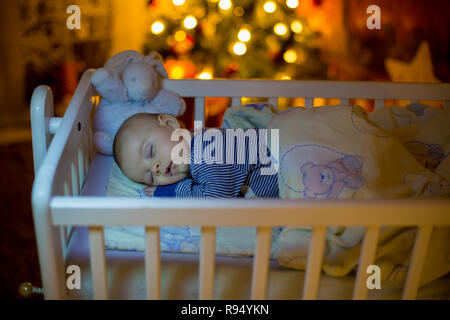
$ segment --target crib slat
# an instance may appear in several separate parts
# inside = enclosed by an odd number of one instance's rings
[[[375,99],[375,110],[377,110],[384,107],[384,105],[385,101],[382,99]]]
[[[72,194],[75,196],[79,195],[80,186],[78,168],[78,158],[77,155],[71,165],[71,170],[72,190]]]
[[[84,169],[84,177],[86,177],[88,170],[90,161],[89,160],[90,155],[88,154],[90,153],[89,148],[89,130],[87,127],[84,131],[83,146],[83,151]]]
[[[305,97],[305,107],[308,108],[312,108],[314,104],[314,98],[309,97]]]
[[[61,227],[61,236],[63,251],[63,255],[65,258],[67,251],[67,247],[68,233],[70,232],[70,228],[68,227]],[[64,185],[64,195],[67,196],[72,196],[72,188],[71,175],[72,174],[68,173]]]
[[[324,248],[326,231],[326,227],[322,226],[317,226],[312,229],[312,233],[311,242],[309,247],[308,254],[307,267],[305,277],[305,281],[303,293],[303,300],[313,300],[317,298],[317,295],[322,265],[323,253]]]
[[[241,105],[241,97],[232,97],[231,102],[231,106],[237,106]]]
[[[200,260],[200,266],[199,270],[200,274],[199,278],[200,280],[199,286],[200,290],[199,299],[203,300],[207,299],[213,299],[214,291],[214,281],[215,247],[215,227],[202,227]]]
[[[83,142],[84,141],[83,136],[81,140],[81,144],[79,147],[77,154],[78,168],[78,172],[80,189],[83,184],[85,175],[85,169],[84,152],[83,147],[84,149]]]
[[[60,229],[60,234],[62,246],[63,253],[63,257],[66,257],[67,250],[68,238],[68,231],[66,226],[61,226]]]
[[[276,112],[280,112],[280,111],[278,107],[278,97],[269,97],[268,99],[268,103],[273,106],[276,111]]]
[[[88,123],[87,129],[88,139],[88,160],[90,164],[93,160],[94,153],[92,131],[91,125],[92,125],[90,120]]]
[[[89,233],[90,255],[92,276],[94,296],[94,299],[99,299],[103,300],[108,299],[106,264],[106,260],[104,248],[104,233],[102,227],[89,227]]]
[[[411,300],[416,298],[423,267],[431,235],[432,230],[432,226],[421,226],[418,230],[416,237],[412,254],[408,271],[404,289],[402,299],[407,300]]]
[[[367,267],[373,263],[375,257],[378,239],[379,233],[379,226],[370,226],[366,228],[366,231],[361,249],[361,253],[359,261],[358,268],[353,295],[353,300],[362,300],[367,298],[368,290],[366,280],[366,273]]]
[[[156,300],[161,299],[161,273],[160,250],[160,234],[159,227],[146,227],[146,242],[145,259],[146,281],[147,299]]]
[[[72,173],[68,173],[64,185],[64,191],[65,195],[70,196],[74,195],[73,194],[73,190],[71,174]]]
[[[69,189],[67,181],[64,183],[64,194],[65,196],[69,196],[70,195],[69,193]]]
[[[205,119],[205,98],[203,97],[195,97],[195,109],[194,120],[197,121],[202,121],[204,127]]]
[[[444,110],[449,111],[450,113],[450,100],[446,100],[448,101],[444,101]]]
[[[257,239],[253,264],[252,281],[251,300],[260,300],[265,299],[266,295],[267,282],[268,274],[268,268],[270,255],[271,235],[271,227],[258,227],[257,232]]]
[[[350,104],[349,99],[345,98],[341,98],[340,100],[340,104],[343,105],[348,105]]]

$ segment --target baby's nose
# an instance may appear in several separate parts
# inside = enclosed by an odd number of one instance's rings
[[[160,166],[159,162],[156,162],[153,167],[152,170],[153,173],[157,176],[159,176],[161,172],[160,171]]]

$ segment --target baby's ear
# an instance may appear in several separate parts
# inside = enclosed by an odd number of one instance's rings
[[[173,129],[176,129],[180,128],[180,124],[177,119],[173,116],[168,114],[159,114],[158,116],[158,120],[161,125],[167,127],[169,127]]]

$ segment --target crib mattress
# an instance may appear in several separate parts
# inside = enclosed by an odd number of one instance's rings
[[[146,299],[145,276],[145,252],[113,250],[106,250],[107,278],[110,299]],[[198,299],[199,275],[199,258],[198,254],[174,253],[163,253],[161,255],[161,299]],[[216,256],[215,263],[214,299],[250,299],[253,258],[247,257],[236,257]],[[92,277],[90,265],[88,231],[86,227],[76,227],[72,231],[68,248],[66,254],[66,265],[76,264],[81,268],[81,289],[68,290],[68,297],[72,299],[93,299]],[[280,267],[275,260],[270,260],[266,299],[301,299],[305,272]],[[92,163],[84,185],[82,195],[87,196],[105,196],[112,163],[112,157],[96,154]],[[355,280],[355,276],[338,277],[331,277],[322,273],[320,280],[318,295],[318,299],[351,299]],[[417,299],[448,299],[450,295],[450,276],[447,275],[420,288]],[[401,299],[402,288],[393,287],[382,283],[381,289],[369,291],[368,299]]]

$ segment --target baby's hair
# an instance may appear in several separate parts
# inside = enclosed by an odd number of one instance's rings
[[[113,145],[113,156],[115,161],[121,170],[122,170],[121,163],[121,154],[120,149],[122,142],[122,138],[123,134],[128,128],[132,126],[133,121],[137,119],[146,118],[150,119],[152,118],[156,120],[156,119],[159,114],[139,113],[138,113],[134,115],[125,120],[119,128],[114,138]]]

